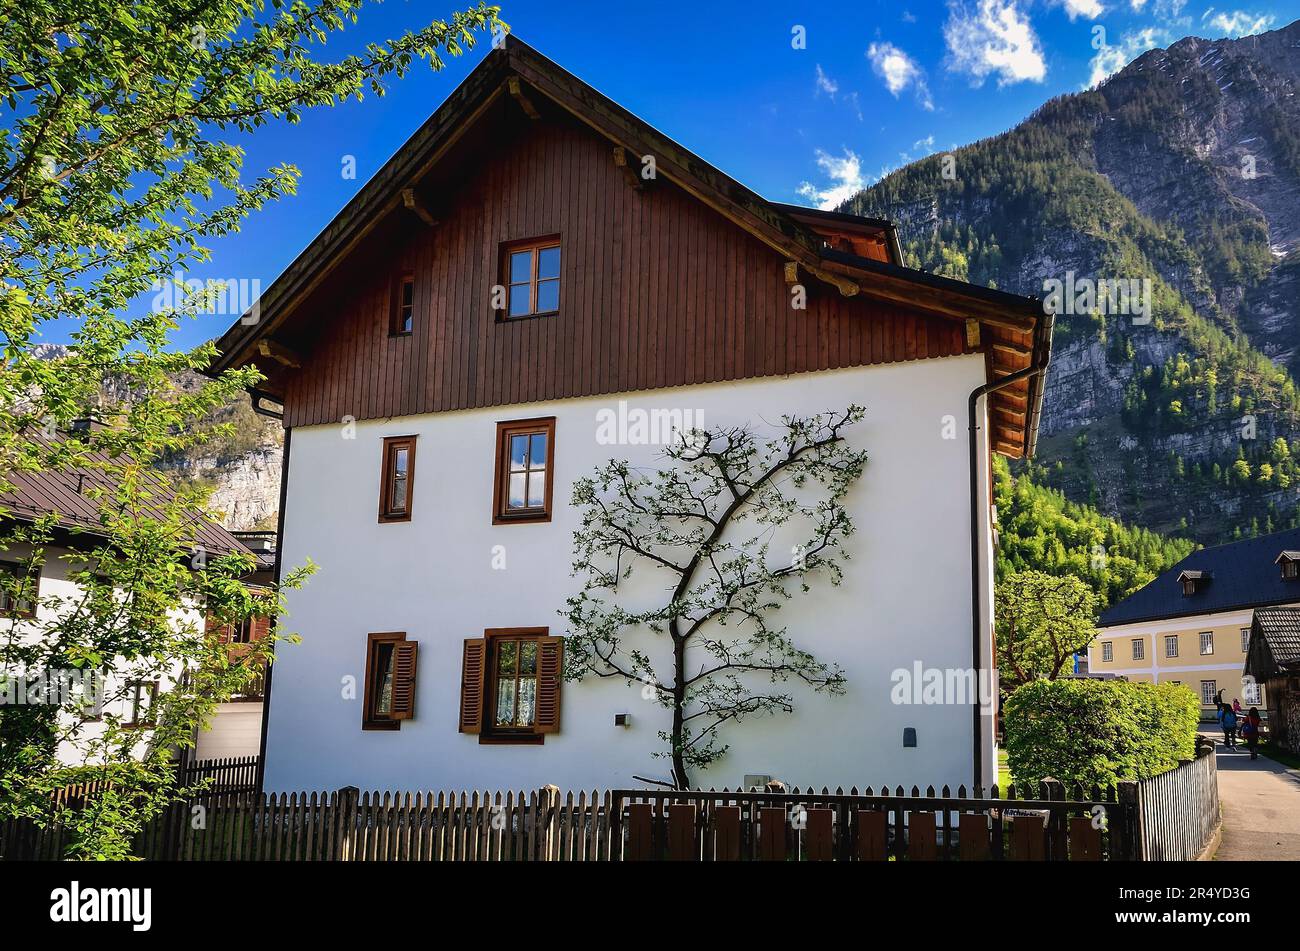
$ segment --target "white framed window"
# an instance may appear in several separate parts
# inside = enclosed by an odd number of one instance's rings
[[[1248,706],[1258,706],[1262,704],[1261,690],[1260,685],[1256,682],[1243,683],[1243,703]]]
[[[1217,692],[1217,684],[1215,680],[1201,680],[1201,702],[1205,705],[1213,705],[1215,702],[1215,696]]]
[[[1140,638],[1136,638],[1131,641],[1132,660],[1144,660],[1144,640]]]
[[[1251,628],[1241,628],[1241,649],[1243,653],[1248,653]]]
[[[1164,639],[1165,653],[1165,658],[1176,658],[1179,654],[1179,640],[1178,635],[1166,635]]]
[[[1213,632],[1202,632],[1200,635],[1200,655],[1213,655],[1214,651]]]
[[[1110,641],[1106,641],[1102,643],[1102,658],[1103,662],[1113,662],[1113,643]]]

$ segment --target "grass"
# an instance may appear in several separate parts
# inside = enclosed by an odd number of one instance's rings
[[[1000,791],[1006,790],[1011,783],[1012,779],[1008,764],[1007,755],[1007,751],[1003,746],[998,749],[998,767],[997,782]]]
[[[1260,745],[1258,752],[1292,769],[1300,769],[1300,757],[1274,743],[1270,742]]]

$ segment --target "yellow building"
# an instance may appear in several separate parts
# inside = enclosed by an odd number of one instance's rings
[[[1265,707],[1264,688],[1243,674],[1256,608],[1300,604],[1300,529],[1197,551],[1135,593],[1107,609],[1100,618],[1098,633],[1088,649],[1089,672],[1120,675],[1134,681],[1183,684],[1196,693],[1204,711],[1213,711],[1216,693],[1222,691],[1224,701],[1240,700],[1243,707]]]

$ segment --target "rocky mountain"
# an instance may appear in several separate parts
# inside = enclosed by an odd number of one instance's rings
[[[278,421],[256,414],[246,394],[234,403],[211,415],[202,425],[232,424],[231,434],[208,442],[199,450],[176,454],[165,462],[173,475],[184,481],[200,484],[209,490],[209,508],[229,530],[267,530],[276,528],[279,499],[283,438],[282,430]],[[100,399],[112,402],[131,399],[119,381],[110,378],[103,382]],[[39,344],[34,351],[40,359],[57,360],[68,355],[68,347],[60,344]],[[195,389],[201,384],[201,376],[186,371],[174,378],[182,389]]]
[[[1180,531],[1203,542],[1300,525],[1300,398],[1295,384],[1300,364],[1300,31],[1300,20],[1278,31],[1236,40],[1182,39],[1167,49],[1150,50],[1095,89],[1054,99],[1009,132],[908,165],[848,201],[843,210],[895,219],[909,265],[1045,299],[1058,313],[1055,357],[1049,375],[1039,454],[1032,473],[1074,499],[1161,531]]]
[[[247,394],[212,417],[210,423],[233,423],[233,435],[205,445],[201,452],[190,452],[176,457],[168,462],[180,477],[210,487],[209,508],[222,518],[224,526],[233,530],[274,530],[277,526],[283,443],[283,432],[278,421],[255,413]]]

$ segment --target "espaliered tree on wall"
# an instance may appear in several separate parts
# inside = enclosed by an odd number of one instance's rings
[[[753,716],[793,711],[793,698],[783,685],[796,680],[824,693],[844,692],[844,672],[801,649],[770,619],[780,606],[819,575],[839,584],[845,541],[855,527],[842,501],[865,468],[867,453],[850,447],[845,432],[864,417],[864,408],[852,405],[844,411],[783,419],[780,434],[761,443],[747,427],[691,432],[665,450],[666,467],[646,472],[614,459],[574,485],[573,502],[584,514],[575,536],[575,575],[587,578],[582,591],[567,601],[566,678],[576,680],[591,677],[623,679],[671,712],[671,727],[661,732],[675,788],[690,788],[692,771],[707,768],[727,754],[719,733],[725,725]],[[634,570],[668,579],[667,600],[645,608],[621,603]],[[649,642],[666,639],[671,663],[656,667]]]

